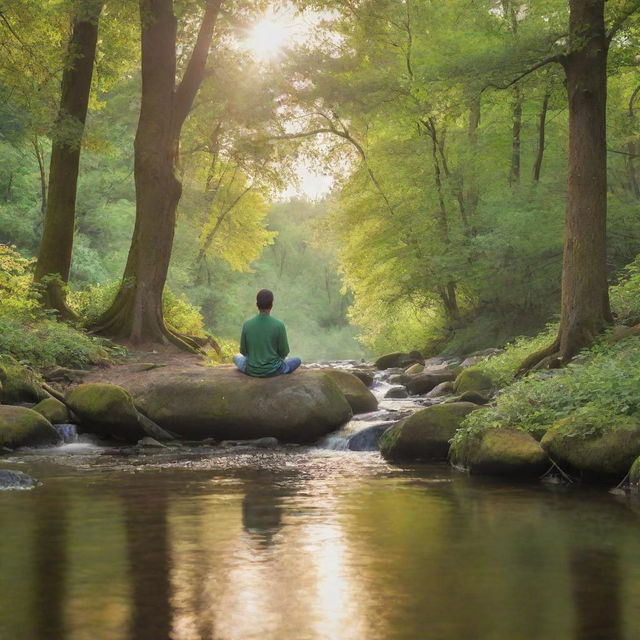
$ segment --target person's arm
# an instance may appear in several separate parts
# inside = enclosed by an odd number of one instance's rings
[[[281,330],[279,338],[277,351],[279,356],[284,359],[288,355],[289,351],[289,347],[287,337],[286,329],[283,323]]]
[[[248,351],[246,341],[246,337],[245,328],[243,324],[242,333],[241,331],[240,349],[240,353],[244,356],[248,356]]]

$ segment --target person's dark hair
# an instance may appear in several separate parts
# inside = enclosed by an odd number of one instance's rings
[[[265,289],[261,289],[257,294],[256,303],[259,310],[269,310],[272,308],[273,302],[274,297],[272,291]]]

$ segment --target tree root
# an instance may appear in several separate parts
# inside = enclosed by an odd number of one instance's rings
[[[517,378],[522,377],[531,371],[545,369],[558,368],[562,363],[562,358],[560,352],[560,339],[556,338],[553,343],[544,348],[537,351],[527,357],[520,366],[516,374]]]

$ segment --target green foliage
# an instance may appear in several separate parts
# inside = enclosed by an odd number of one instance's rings
[[[0,245],[0,353],[35,367],[58,365],[74,367],[79,367],[111,357],[121,351],[107,341],[91,337],[79,330],[57,321],[39,307],[32,284],[32,260],[23,258],[12,246]]]
[[[227,365],[231,363],[234,355],[239,353],[239,344],[237,341],[225,339],[220,339],[216,341],[221,351],[219,352],[213,349],[207,350],[205,364],[212,366]]]
[[[613,345],[602,343],[581,355],[580,361],[558,370],[533,373],[505,388],[498,396],[495,405],[471,415],[465,420],[464,427],[469,430],[480,429],[492,426],[506,426],[524,430],[539,435],[559,420],[578,410],[597,417],[587,423],[596,428],[603,428],[614,423],[613,415],[634,415],[640,413],[640,398],[637,391],[640,380],[640,339],[632,337]]]
[[[616,317],[617,323],[625,325],[636,325],[640,320],[640,259],[637,259],[626,267],[622,277],[618,283],[610,288],[610,298],[612,309]]]
[[[511,383],[526,357],[538,350],[547,346],[555,339],[558,329],[558,324],[552,324],[539,334],[532,338],[522,336],[507,344],[503,353],[484,359],[475,366],[490,376],[495,386],[501,388]]]
[[[170,328],[180,333],[197,336],[202,336],[205,332],[204,328],[203,317],[199,308],[190,303],[182,296],[174,294],[171,290],[166,289],[163,298],[163,306],[165,321]]]
[[[118,291],[120,283],[115,281],[104,285],[92,285],[82,290],[70,291],[68,297],[69,304],[80,316],[88,326],[93,322],[108,308]],[[190,335],[197,335],[202,336],[205,332],[202,315],[199,308],[188,302],[183,296],[174,294],[170,289],[166,288],[163,297],[164,316],[167,323],[173,330]]]

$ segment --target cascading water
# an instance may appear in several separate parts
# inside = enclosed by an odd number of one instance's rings
[[[60,424],[58,425],[54,425],[59,434],[62,439],[64,444],[74,443],[78,441],[77,429],[75,424]]]

